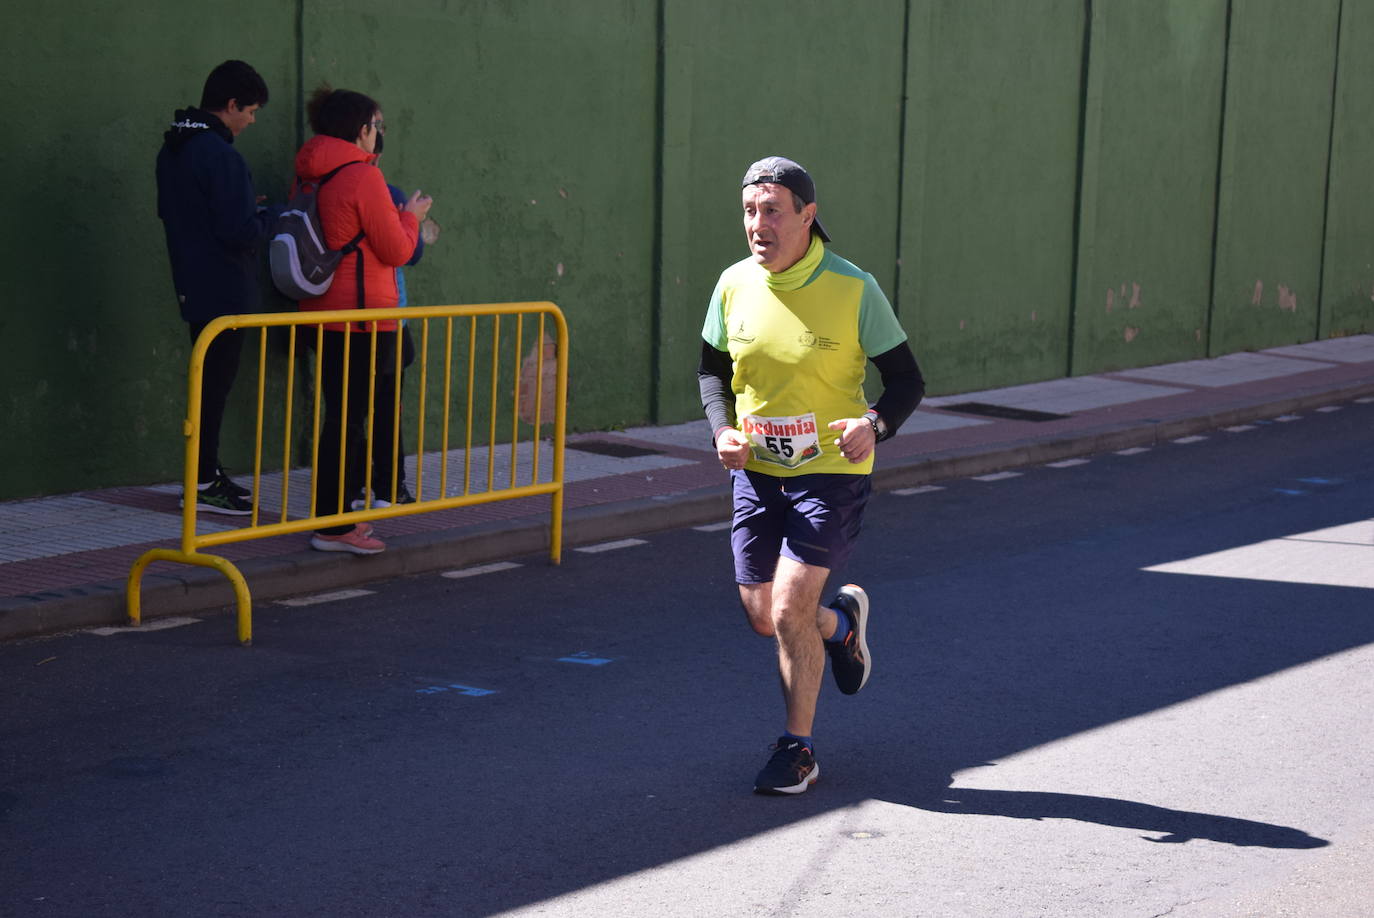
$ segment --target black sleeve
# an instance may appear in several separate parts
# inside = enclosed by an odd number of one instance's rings
[[[241,155],[226,147],[219,155],[206,161],[198,176],[204,185],[208,199],[212,232],[220,243],[229,248],[251,248],[270,237],[276,219],[284,208],[258,208],[250,171]]]
[[[713,433],[723,427],[735,427],[734,398],[731,383],[733,376],[733,364],[728,352],[721,351],[703,340],[699,365],[697,373],[702,406]]]
[[[925,391],[924,379],[914,356],[907,343],[903,343],[870,359],[880,371],[883,390],[873,408],[883,420],[887,428],[887,437],[892,437],[919,405]]]

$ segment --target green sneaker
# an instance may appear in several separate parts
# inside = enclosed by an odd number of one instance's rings
[[[226,479],[218,479],[205,488],[197,490],[196,507],[200,512],[239,516],[252,514],[252,505],[233,492]],[[185,504],[183,495],[181,506]]]
[[[251,497],[252,491],[234,481],[223,467],[219,466],[216,470],[216,480],[224,485],[232,493],[239,498],[247,500]]]

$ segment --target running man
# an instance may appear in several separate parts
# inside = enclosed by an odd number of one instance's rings
[[[812,731],[827,652],[839,691],[852,695],[864,687],[872,670],[867,635],[869,599],[858,585],[842,586],[827,607],[819,604],[829,573],[844,565],[859,532],[868,498],[875,443],[892,436],[917,406],[924,392],[924,380],[891,306],[872,276],[825,248],[830,238],[818,220],[814,181],[798,163],[774,155],[750,165],[742,184],[743,220],[750,256],[722,272],[708,306],[698,375],[703,405],[720,461],[733,480],[732,550],[741,600],[751,628],[760,635],[775,638],[786,713],[785,729],[755,780],[755,793],[802,794],[819,776]],[[884,391],[871,408],[863,397],[866,358],[879,369]]]

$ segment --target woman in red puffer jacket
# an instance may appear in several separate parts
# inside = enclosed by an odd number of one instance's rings
[[[318,191],[318,209],[327,247],[341,250],[358,236],[357,249],[344,257],[336,270],[334,282],[321,297],[300,301],[301,310],[392,308],[399,304],[394,269],[406,263],[415,251],[420,225],[433,201],[418,191],[398,210],[375,160],[382,150],[385,126],[380,106],[366,95],[348,90],[333,90],[326,86],[316,90],[306,106],[314,135],[296,155],[297,182],[314,183],[334,173]],[[373,401],[392,400],[398,374],[394,366],[396,321],[326,323],[320,355],[324,413],[314,485],[316,517],[346,512],[352,500],[363,489],[372,334],[375,325],[377,346]],[[367,524],[318,528],[310,542],[317,550],[375,554],[386,547]],[[343,374],[344,339],[351,338],[347,381]],[[344,451],[343,497],[340,501],[339,456]],[[345,385],[348,393],[347,418],[340,417]]]

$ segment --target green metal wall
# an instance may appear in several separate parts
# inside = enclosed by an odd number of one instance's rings
[[[1232,9],[1223,130],[1215,275],[1209,352],[1214,355],[1312,340],[1317,332],[1321,257],[1340,0],[1237,0]]]
[[[886,291],[893,290],[899,178],[904,0],[870,0],[859,17],[850,5],[818,0],[796,0],[787,4],[787,29],[760,29],[759,8],[726,0],[665,0],[664,11],[663,118],[659,367],[660,419],[672,422],[701,414],[695,375],[706,303],[722,268],[747,256],[741,217],[740,180],[750,163],[767,155],[783,154],[804,164],[817,181],[819,212],[837,251],[873,274]]]
[[[1341,4],[1339,52],[1330,157],[1320,311],[1320,338],[1374,331],[1374,205],[1374,118],[1370,117],[1374,80],[1374,56],[1368,52],[1374,45],[1374,2],[1346,0]]]
[[[173,301],[161,229],[154,212],[153,160],[172,109],[196,101],[206,72],[225,57],[249,59],[274,93],[258,123],[238,139],[262,192],[281,199],[302,137],[302,95],[322,80],[377,96],[390,126],[383,169],[394,183],[431,192],[443,236],[407,278],[416,304],[553,299],[567,312],[572,332],[572,426],[583,429],[697,417],[694,371],[705,301],[721,268],[743,257],[737,179],[755,157],[783,152],[811,168],[835,249],[875,275],[890,295],[936,394],[1211,355],[1374,329],[1374,129],[1368,116],[1374,96],[1374,0],[871,0],[860,7],[832,0],[789,2],[785,24],[760,25],[759,9],[715,0],[410,0],[385,8],[360,0],[154,0],[137,7],[83,1],[11,12],[1,41],[12,126],[1,152],[9,301],[0,316],[1,499],[179,477],[187,338]],[[238,385],[224,435],[226,462],[241,469],[249,462],[251,384]]]
[[[323,81],[368,93],[381,104],[388,128],[381,166],[389,181],[411,192],[419,187],[436,200],[430,215],[443,229],[439,240],[405,276],[412,305],[553,300],[567,315],[572,343],[569,406],[574,425],[584,428],[642,423],[652,411],[655,194],[656,6],[631,0],[510,0],[500,3],[450,3],[443,0],[415,0],[381,12],[372,0],[307,0],[303,16],[303,84],[306,94]]]
[[[1067,372],[1072,295],[1073,238],[1084,14],[1082,0],[1026,0],[1011,5],[997,0],[918,0],[911,5],[900,237],[899,312],[933,393],[956,392],[1061,376]]]
[[[1203,356],[1209,298],[1227,6],[1225,0],[1110,0],[1093,4],[1084,126],[1080,229],[1071,367],[1074,375]]]
[[[0,211],[7,215],[0,228],[8,290],[0,317],[0,425],[0,498],[179,477],[189,339],[173,298],[162,230],[155,211],[154,159],[173,109],[198,102],[204,78],[213,65],[231,56],[251,59],[275,92],[257,125],[242,136],[240,147],[263,185],[281,185],[288,171],[276,152],[290,147],[295,136],[292,84],[294,20],[289,6],[267,0],[195,3],[155,0],[136,5],[83,1],[12,8],[0,37],[8,126],[0,152]],[[231,443],[249,435],[240,410],[231,417],[224,438]]]

